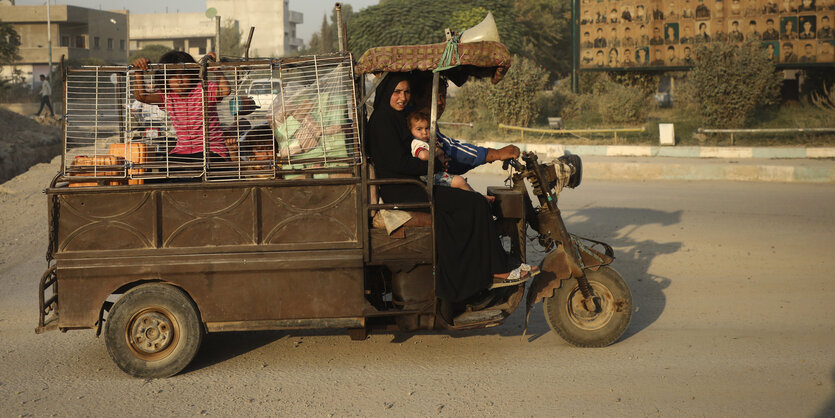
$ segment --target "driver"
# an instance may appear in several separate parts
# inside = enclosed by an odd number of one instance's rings
[[[442,134],[439,127],[436,127],[437,138],[438,144],[449,159],[447,170],[450,174],[461,175],[478,166],[498,160],[502,161],[519,158],[521,149],[514,145],[508,145],[499,149],[488,148],[462,142]],[[417,109],[430,108],[431,102],[432,77],[416,77],[412,80],[414,96],[413,103]],[[438,90],[438,104],[437,109],[439,119],[443,113],[446,105],[447,85],[446,78],[441,77]]]

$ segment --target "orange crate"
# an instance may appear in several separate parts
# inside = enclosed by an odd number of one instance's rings
[[[124,166],[125,162],[124,158],[111,155],[96,155],[92,156],[76,156],[71,165],[73,167],[81,167],[82,171],[74,171],[69,173],[70,176],[103,177],[119,176],[123,174],[118,171],[103,171],[104,167],[111,167]],[[68,187],[85,187],[103,185],[121,185],[126,184],[124,180],[118,179],[114,180],[110,179],[104,180],[90,181],[71,182]]]
[[[121,143],[117,144],[111,144],[109,150],[109,155],[120,157],[135,164],[144,164],[148,162],[151,157],[150,147],[148,145],[141,143]],[[129,169],[127,173],[131,176],[143,173],[147,170],[145,169]],[[143,184],[145,180],[141,179],[130,179],[127,184]]]

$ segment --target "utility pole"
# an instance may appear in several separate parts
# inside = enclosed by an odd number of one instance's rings
[[[126,53],[126,64],[129,65],[131,64],[130,59],[130,11],[125,9],[126,13],[126,41],[125,39],[126,47],[125,45]]]
[[[578,81],[579,76],[578,72],[579,60],[579,49],[580,45],[579,40],[579,23],[578,21],[580,13],[579,9],[580,5],[580,0],[573,0],[571,3],[571,77],[571,89],[572,93],[578,93]]]
[[[221,16],[217,15],[215,18],[216,33],[215,54],[216,52],[218,62],[220,62],[221,54]]]
[[[47,12],[48,52],[48,72],[47,79],[51,87],[52,79],[52,69],[53,65],[52,56],[52,45],[51,26],[50,3],[51,0],[47,0],[46,4],[47,4],[46,10]]]

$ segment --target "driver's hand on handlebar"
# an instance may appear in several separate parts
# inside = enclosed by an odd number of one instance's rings
[[[515,159],[519,158],[520,154],[520,150],[517,146],[513,145],[508,145],[498,150],[499,156],[498,160],[508,160]]]
[[[522,166],[517,159],[508,159],[503,161],[502,169],[504,170],[508,170],[510,166],[511,166],[517,170],[522,170]]]
[[[489,148],[487,153],[486,160],[489,163],[495,161],[505,161],[518,158],[520,155],[520,150],[517,146],[513,145],[508,145],[504,147],[499,149]]]

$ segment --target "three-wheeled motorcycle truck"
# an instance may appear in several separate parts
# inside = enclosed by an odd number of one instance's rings
[[[206,332],[346,328],[353,339],[364,339],[369,330],[465,330],[499,325],[524,302],[526,309],[543,300],[548,326],[573,346],[602,347],[619,340],[630,322],[633,301],[627,284],[612,267],[613,251],[608,245],[569,234],[557,206],[561,190],[580,186],[583,164],[575,154],[544,162],[531,152],[505,163],[511,171],[508,184],[488,188],[501,234],[510,238],[510,252],[524,261],[529,233],[547,250],[538,275],[526,283],[494,289],[467,303],[452,304],[436,298],[434,225],[402,226],[391,231],[372,218],[394,214],[408,217],[410,208],[432,208],[432,186],[413,180],[373,179],[363,148],[364,125],[367,118],[366,75],[399,71],[432,72],[448,44],[429,45],[384,47],[369,49],[357,63],[348,52],[305,57],[213,63],[152,65],[143,75],[131,67],[84,67],[65,70],[64,146],[61,170],[46,190],[49,221],[48,267],[40,282],[38,334],[48,330],[94,329],[103,335],[109,355],[122,370],[136,377],[164,377],[176,374],[192,361]],[[178,140],[166,119],[161,129],[151,129],[136,110],[153,112],[134,100],[133,87],[138,76],[160,89],[168,88],[161,78],[189,71],[206,90],[223,76],[231,87],[231,94],[215,105],[230,152],[224,161],[203,157],[188,161],[172,159],[171,150]],[[497,83],[510,65],[508,49],[496,41],[458,43],[458,65],[433,74],[433,98],[441,75],[461,84],[471,77],[488,77]],[[379,203],[375,186],[397,182],[418,183],[427,190],[428,202],[415,204]],[[273,105],[255,110],[245,93],[253,80],[272,83]],[[430,148],[434,149],[437,108],[432,104]],[[205,94],[203,115],[212,106]]]

